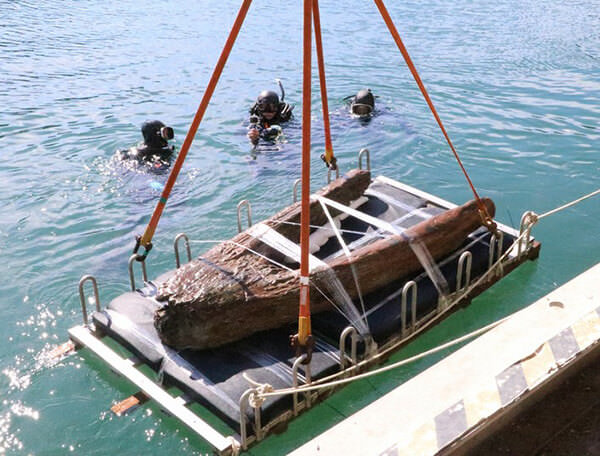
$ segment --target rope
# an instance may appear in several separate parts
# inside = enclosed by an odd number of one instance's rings
[[[360,302],[363,314],[366,315],[365,306],[355,266],[356,265],[352,262],[351,253],[347,245],[343,239],[341,234],[337,228],[329,211],[323,200],[318,200],[328,220],[330,225],[334,231],[334,233],[346,257],[350,266],[355,286]],[[365,318],[365,322],[368,328],[368,322]]]
[[[588,194],[561,206],[540,215],[536,215],[538,220],[542,219],[548,216],[561,211],[587,199],[600,194],[600,188]]]
[[[193,240],[189,242],[192,243],[230,243],[234,245],[244,249],[264,259],[269,262],[290,272],[294,272],[294,270],[274,260],[269,258],[262,254],[244,245],[231,240]]]
[[[245,371],[242,375],[245,380],[246,380],[256,389],[249,396],[248,400],[250,405],[255,408],[260,408],[265,401],[269,394],[275,391],[271,385],[267,383],[260,383],[256,381],[249,377]]]
[[[239,456],[241,449],[241,445],[236,438],[232,436],[229,436],[225,438],[230,442],[231,446],[231,456]]]
[[[267,395],[271,396],[294,393],[334,387],[335,386],[375,375],[404,365],[459,343],[495,327],[503,322],[511,316],[508,316],[500,320],[466,335],[435,348],[415,356],[384,367],[361,374],[339,380],[333,380],[339,377],[357,370],[385,356],[396,349],[400,345],[406,342],[406,339],[401,340],[369,358],[362,361],[348,368],[314,382],[309,386],[276,390]],[[498,266],[521,241],[523,237],[527,236],[531,228],[535,224],[535,220],[531,220],[531,224],[527,227],[522,232],[505,252],[481,277],[472,284],[457,298],[437,315],[441,316],[450,311],[455,305],[459,301],[476,287],[490,274],[495,271]],[[434,320],[430,320],[409,336],[413,337],[425,330],[434,323]]]
[[[306,386],[301,386],[297,388],[289,388],[272,391],[264,394],[265,398],[273,396],[297,393],[311,391],[324,388],[330,388],[353,381],[370,377],[380,373],[388,371],[405,365],[423,358],[426,356],[433,354],[477,336],[494,328],[507,320],[510,316],[505,317],[484,327],[434,348],[414,356],[375,370],[356,375],[352,377],[319,384],[313,384]]]
[[[362,235],[366,235],[367,233],[366,231],[346,230],[348,229],[336,228],[342,233]],[[282,224],[286,224],[291,225],[300,226],[300,223],[296,222],[291,222],[279,219],[270,219],[274,222]],[[309,225],[310,228],[327,230],[328,231],[334,231],[333,228],[325,226],[317,225]],[[380,234],[379,237],[385,237]]]

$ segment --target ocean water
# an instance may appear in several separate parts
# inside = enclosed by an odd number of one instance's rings
[[[85,350],[54,364],[47,358],[50,350],[67,339],[67,329],[82,322],[77,287],[80,276],[91,273],[99,280],[101,304],[128,290],[127,262],[136,234],[143,233],[167,176],[147,174],[114,160],[115,151],[141,141],[140,124],[157,118],[174,127],[176,144],[181,145],[241,2],[237,0],[184,2],[84,1],[0,1],[0,350],[0,454],[47,455],[206,454],[210,447],[152,404],[118,419],[109,410],[111,405],[137,391]],[[542,213],[600,188],[600,10],[596,0],[555,1],[388,1],[388,8],[479,194],[494,198],[499,221],[517,227],[523,211]],[[183,230],[194,240],[230,238],[235,232],[236,204],[243,198],[251,200],[254,220],[263,219],[291,202],[293,181],[299,176],[301,100],[302,2],[254,1],[157,230],[148,263],[151,278],[173,267],[172,239]],[[459,204],[471,198],[470,190],[372,1],[320,1],[334,148],[343,172],[355,167],[359,149],[369,147],[374,174],[384,174]],[[600,261],[600,198],[596,197],[540,221],[532,233],[543,244],[539,260],[525,265],[399,353],[394,359],[414,354],[471,331],[522,308]],[[432,364],[447,352],[391,373],[351,385],[291,424],[287,434],[270,437],[252,450],[252,454],[284,454]],[[287,101],[295,105],[295,119],[285,129],[285,142],[253,152],[244,134],[247,111],[260,89],[276,89],[275,78],[283,79]],[[324,149],[317,79],[313,86],[313,189],[324,185],[327,175],[319,157]],[[366,124],[349,117],[343,98],[369,86],[377,96],[377,115]],[[192,243],[195,256],[207,247]],[[228,430],[215,419],[216,428]]]

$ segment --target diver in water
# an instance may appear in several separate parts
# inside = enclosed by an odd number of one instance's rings
[[[273,91],[265,90],[260,93],[256,101],[250,110],[250,116],[247,136],[255,145],[260,138],[271,140],[275,139],[281,132],[280,124],[289,120],[292,116],[293,107],[284,101],[285,93],[281,81],[277,80],[281,91],[281,101],[277,94]]]
[[[126,160],[135,160],[139,163],[158,170],[166,169],[169,165],[175,150],[174,146],[169,145],[168,141],[174,138],[173,128],[167,126],[161,121],[155,120],[144,122],[141,128],[144,141],[137,145],[128,149],[118,151],[121,159]]]
[[[355,115],[361,118],[366,118],[370,117],[373,113],[375,106],[375,97],[369,88],[359,90],[356,95],[352,97],[348,97],[350,105],[350,112]]]

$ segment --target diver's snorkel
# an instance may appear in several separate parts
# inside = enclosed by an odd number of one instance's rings
[[[281,80],[278,78],[276,78],[275,81],[279,86],[281,92],[281,96],[280,101],[282,103],[284,102],[285,94],[285,93]]]

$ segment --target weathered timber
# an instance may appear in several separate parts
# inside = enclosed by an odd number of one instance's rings
[[[163,342],[174,347],[201,349],[216,347],[242,338],[259,331],[278,327],[297,320],[299,296],[297,271],[288,271],[251,252],[242,245],[283,262],[283,256],[245,232],[209,250],[200,257],[177,270],[173,276],[159,287],[158,299],[166,303],[155,315],[155,325]],[[354,250],[350,257],[342,256],[330,261],[327,267],[316,268],[311,274],[311,281],[321,289],[327,290],[333,270],[352,298],[357,298],[355,289],[350,265],[354,265],[364,295],[423,268],[410,247],[410,242],[418,242],[425,246],[435,260],[439,260],[460,246],[469,234],[482,224],[474,201],[437,215],[410,228],[401,234],[391,235]],[[356,170],[324,187],[319,193],[331,199],[347,205],[362,195],[370,180],[369,173]],[[299,221],[300,204],[295,204],[283,210],[263,223],[298,243],[298,225],[282,223]],[[314,313],[330,309],[331,304],[311,286],[311,308]],[[327,222],[318,203],[311,203],[311,225],[321,225]],[[494,206],[491,200],[484,199],[490,215],[494,215]]]

